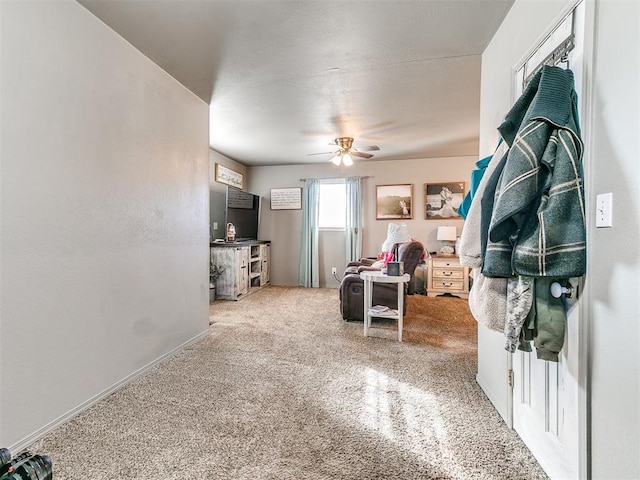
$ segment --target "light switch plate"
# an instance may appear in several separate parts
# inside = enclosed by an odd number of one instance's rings
[[[596,228],[605,228],[612,227],[612,200],[613,194],[611,193],[597,195],[596,200]]]

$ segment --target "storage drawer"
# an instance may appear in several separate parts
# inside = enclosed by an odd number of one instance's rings
[[[446,293],[464,298],[468,298],[469,286],[469,281],[468,277],[469,269],[470,268],[460,265],[458,256],[445,256],[433,255],[428,260],[429,264],[428,277],[427,295],[433,297]]]
[[[452,279],[463,279],[463,269],[459,267],[457,268],[449,268],[449,269],[438,266],[435,266],[433,272],[434,282],[437,277],[438,280],[451,278]]]
[[[439,280],[433,279],[433,288],[438,290],[459,291],[464,291],[464,285],[462,281],[458,281],[452,280],[451,281],[445,280]]]
[[[447,258],[437,258],[433,257],[432,260],[432,264],[435,269],[442,267],[454,267],[461,268],[459,261],[457,257]]]

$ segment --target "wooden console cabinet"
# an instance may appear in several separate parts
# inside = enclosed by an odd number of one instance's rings
[[[427,296],[435,296],[445,294],[449,294],[464,298],[468,298],[469,290],[469,268],[461,266],[457,256],[450,256],[432,255],[428,260],[427,287]]]
[[[248,241],[246,242],[218,243],[211,244],[211,259],[214,264],[225,268],[223,272],[216,281],[216,299],[238,300],[251,293],[262,288],[270,283],[270,241]]]

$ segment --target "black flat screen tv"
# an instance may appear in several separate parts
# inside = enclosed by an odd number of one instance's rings
[[[235,226],[236,234],[236,241],[256,240],[258,237],[260,201],[260,196],[256,195],[231,187],[227,187],[226,200],[226,208],[225,225],[231,223]]]

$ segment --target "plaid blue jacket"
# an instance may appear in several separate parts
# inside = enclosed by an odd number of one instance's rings
[[[499,130],[503,138],[510,147],[494,193],[482,273],[490,277],[507,277],[515,275],[568,278],[584,275],[586,267],[586,243],[585,210],[581,162],[583,149],[577,112],[577,96],[574,89],[573,72],[557,67],[545,66],[532,80],[506,117]]]

